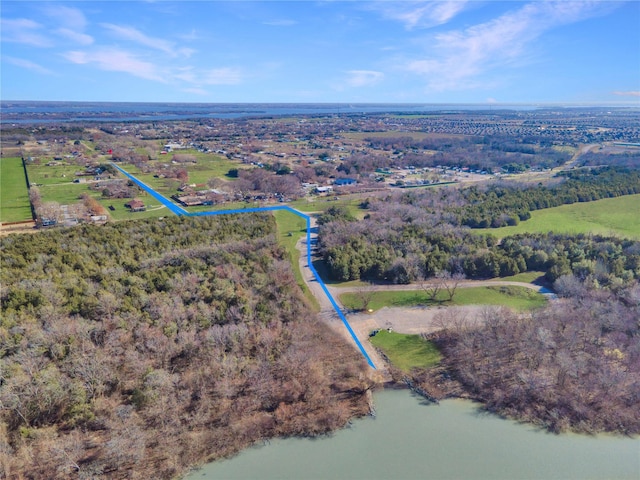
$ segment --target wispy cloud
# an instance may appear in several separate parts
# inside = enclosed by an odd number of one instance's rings
[[[281,19],[277,20],[267,21],[263,22],[264,25],[273,26],[292,26],[297,24],[298,22],[294,20],[288,19]]]
[[[29,60],[7,56],[3,56],[2,59],[7,62],[22,68],[24,68],[39,74],[50,75],[55,75],[55,72]]]
[[[640,91],[615,91],[611,93],[614,95],[621,96],[625,96],[640,97]]]
[[[139,59],[134,55],[129,52],[123,50],[112,48],[102,48],[89,51],[70,51],[63,54],[63,57],[72,63],[84,65],[89,64],[93,65],[102,70],[109,71],[124,72],[140,78],[166,83],[166,79],[160,73],[157,67],[153,64]]]
[[[348,76],[346,80],[346,84],[351,87],[359,87],[375,85],[376,84],[383,79],[384,75],[383,73],[378,71],[364,70],[353,70],[346,72]]]
[[[171,57],[183,56],[188,57],[194,53],[194,50],[187,48],[177,48],[175,43],[161,38],[148,36],[139,30],[133,27],[117,25],[109,23],[102,23],[101,26],[109,31],[118,38],[130,41],[151,48],[161,51]]]
[[[44,14],[54,21],[59,28],[53,30],[54,33],[67,39],[79,45],[91,45],[94,41],[93,37],[85,33],[88,22],[83,12],[79,9],[66,6],[55,5],[57,6],[48,6],[44,8]]]
[[[49,47],[54,44],[47,36],[40,32],[42,25],[30,19],[8,19],[4,18],[0,20],[0,30],[2,33],[2,41],[11,42],[24,44],[37,47]]]
[[[54,31],[59,35],[64,37],[79,45],[91,45],[94,41],[93,37],[87,34],[70,29],[66,28],[61,28]]]
[[[241,70],[235,67],[225,67],[201,70],[190,67],[181,67],[171,74],[171,77],[176,80],[192,84],[194,85],[196,89],[200,89],[204,85],[235,85],[243,82],[244,76]]]
[[[66,6],[57,5],[55,6],[49,6],[44,9],[46,15],[56,20],[57,24],[67,28],[82,31],[86,28],[88,22],[83,12],[79,9]]]
[[[227,67],[210,69],[203,72],[198,78],[205,85],[233,85],[241,83],[243,79],[243,74],[239,68]]]
[[[467,7],[467,0],[448,0],[446,1],[432,1],[426,2],[422,1],[416,2],[393,2],[377,1],[369,4],[369,8],[378,12],[386,18],[403,23],[406,29],[411,30],[415,28],[429,28],[444,24],[450,21]]]
[[[452,31],[435,35],[432,41],[434,54],[429,58],[410,61],[405,67],[408,71],[424,76],[427,80],[429,88],[439,90],[473,88],[480,84],[479,76],[493,70],[523,62],[527,55],[529,46],[546,31],[559,26],[573,23],[597,15],[610,8],[610,6],[596,1],[575,2],[563,1],[532,2],[517,10],[505,14],[491,21],[470,27],[465,30]]]

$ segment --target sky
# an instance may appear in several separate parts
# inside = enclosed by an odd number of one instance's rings
[[[463,1],[230,1],[83,1],[65,2],[1,0],[0,9],[0,96],[1,100],[235,103],[239,102],[414,103],[540,103],[621,104],[640,106],[640,1]]]

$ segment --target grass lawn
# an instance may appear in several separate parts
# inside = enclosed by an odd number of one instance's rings
[[[247,168],[247,166],[237,161],[233,161],[221,156],[196,152],[189,152],[197,157],[197,164],[185,166],[189,175],[189,182],[198,184],[205,183],[212,177],[219,178],[230,181],[236,180],[226,176],[230,169],[239,168],[237,169]]]
[[[422,290],[384,291],[375,292],[368,306],[371,310],[377,310],[384,307],[407,307],[423,305],[428,306],[445,305],[449,306],[476,305],[501,305],[520,310],[526,310],[541,307],[546,303],[545,297],[541,294],[525,287],[513,286],[491,286],[483,287],[458,288],[452,302],[446,301],[446,293],[441,291],[436,301],[430,300]],[[344,293],[338,298],[346,308],[357,310],[362,309],[362,301],[357,293]]]
[[[32,218],[27,186],[21,159],[18,157],[0,158],[0,222],[14,222],[31,220]]]
[[[98,196],[97,199],[105,208],[111,219],[115,221],[126,220],[131,220],[149,218],[155,218],[175,215],[150,196],[140,194],[139,198],[145,203],[147,210],[140,212],[131,212],[129,208],[123,206],[132,199],[111,199]],[[108,206],[113,206],[115,210],[110,210]]]
[[[300,253],[296,247],[298,240],[304,235],[306,235],[306,221],[302,218],[290,212],[284,211],[276,211],[272,213],[276,219],[277,227],[278,242],[287,252],[289,256],[296,281],[301,288],[315,310],[319,311],[320,307],[316,299],[308,288],[299,269],[299,261]]]
[[[525,272],[510,276],[496,278],[496,280],[509,281],[527,283],[534,283],[537,281],[545,280],[540,277],[544,277],[545,273],[544,271],[532,271],[528,272]]]
[[[532,217],[516,226],[505,227],[496,229],[478,229],[478,233],[489,233],[500,238],[519,233],[553,232],[560,233],[587,233],[609,235],[613,235],[635,239],[640,239],[640,195],[628,195],[589,202],[566,205],[531,212]]]
[[[376,335],[370,338],[372,344],[384,352],[394,366],[405,372],[409,372],[414,368],[427,368],[435,365],[439,363],[441,359],[441,354],[434,344],[425,340],[418,335],[402,334],[385,330],[380,330]]]
[[[308,197],[293,201],[288,204],[291,207],[305,213],[322,212],[334,206],[345,207],[354,218],[362,219],[366,214],[366,210],[359,207],[363,200],[364,199],[357,197],[339,197],[336,201],[334,196],[329,197]]]

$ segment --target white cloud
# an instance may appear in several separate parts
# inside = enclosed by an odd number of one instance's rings
[[[410,30],[416,28],[430,28],[447,23],[465,9],[468,2],[465,0],[445,0],[447,1],[411,2],[375,2],[370,4],[370,8],[380,13],[386,18],[403,23],[406,29]]]
[[[2,59],[7,62],[12,64],[32,71],[41,74],[50,75],[54,75],[54,72],[44,67],[29,60],[7,56],[3,56]]]
[[[109,71],[124,72],[140,78],[166,83],[166,79],[160,73],[158,68],[151,63],[140,60],[130,53],[126,51],[113,48],[104,48],[88,51],[70,51],[63,54],[63,57],[72,63],[77,64],[91,64],[102,70]]]
[[[456,30],[435,35],[435,54],[430,58],[409,61],[406,65],[406,70],[424,76],[427,80],[429,88],[437,90],[472,88],[480,85],[479,76],[496,69],[526,61],[529,46],[546,31],[559,26],[576,22],[596,15],[611,7],[598,2],[545,1],[530,3],[515,11],[509,12],[491,21],[473,26],[463,30]]]
[[[615,91],[611,93],[614,95],[621,96],[627,96],[640,97],[640,91]]]
[[[59,35],[64,37],[80,45],[91,45],[94,41],[93,37],[87,34],[76,31],[71,29],[65,28],[61,28],[54,31]]]
[[[348,76],[346,84],[351,87],[357,87],[370,86],[375,84],[382,80],[385,75],[381,72],[377,71],[365,70],[353,70],[346,72]]]
[[[0,19],[0,30],[2,33],[2,40],[4,41],[24,44],[39,47],[49,47],[53,45],[49,38],[38,31],[42,28],[42,25],[30,19]]]
[[[85,29],[88,23],[84,14],[82,11],[76,8],[57,5],[59,6],[51,6],[45,9],[45,13],[50,17],[54,18],[58,24],[63,26],[64,28],[81,31]]]
[[[240,69],[231,67],[223,67],[221,68],[211,69],[204,72],[198,79],[202,84],[209,85],[233,85],[241,83],[243,79],[243,75]]]
[[[135,28],[127,26],[123,26],[107,23],[102,23],[101,26],[111,32],[118,38],[131,41],[147,47],[159,50],[171,57],[181,56],[188,57],[194,53],[194,50],[187,48],[176,48],[175,43],[161,38],[153,37],[148,36]]]

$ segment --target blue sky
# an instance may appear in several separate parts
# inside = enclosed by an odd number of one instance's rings
[[[229,102],[538,103],[640,104],[640,1],[439,1],[417,2],[379,1],[260,1],[89,1],[61,2],[1,0],[1,99],[8,100],[190,102]]]

